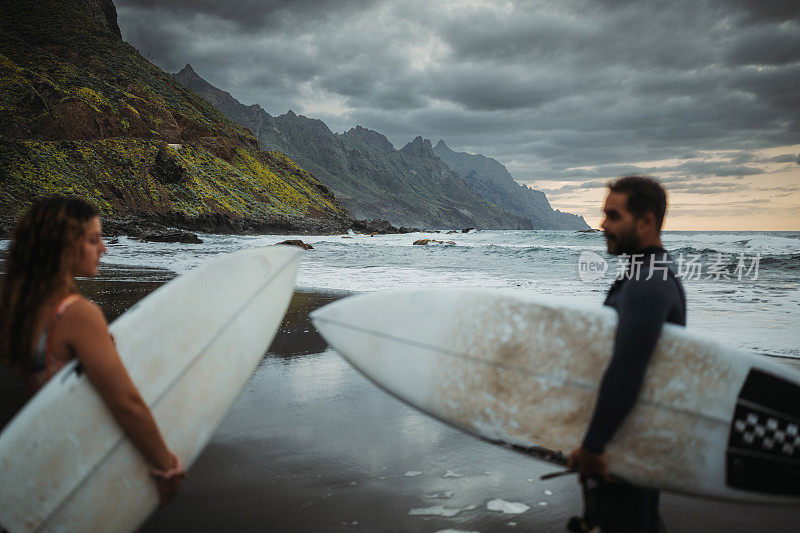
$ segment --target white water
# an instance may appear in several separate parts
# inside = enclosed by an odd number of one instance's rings
[[[248,247],[272,245],[285,239],[301,239],[315,247],[304,255],[297,282],[300,289],[344,291],[366,291],[413,287],[471,287],[500,288],[557,296],[563,300],[602,303],[606,291],[616,275],[618,259],[607,254],[602,233],[581,233],[570,231],[479,231],[466,234],[420,233],[399,235],[261,236],[200,235],[204,244],[143,243],[123,237],[108,247],[101,274],[123,280],[127,275],[141,280],[143,268],[152,279],[167,279],[193,268],[211,256]],[[676,257],[701,255],[705,267],[717,260],[717,253],[728,254],[728,268],[732,272],[741,253],[750,266],[756,254],[760,254],[758,278],[708,280],[704,269],[701,279],[684,279],[688,309],[688,328],[726,344],[759,353],[800,357],[800,232],[666,232],[663,236],[664,247]],[[609,268],[603,277],[588,282],[582,281],[578,273],[578,257],[585,249],[597,253],[608,262]],[[414,241],[421,238],[454,241],[455,245],[412,246]]]

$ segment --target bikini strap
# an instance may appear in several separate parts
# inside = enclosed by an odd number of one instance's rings
[[[81,296],[78,294],[71,294],[63,299],[56,307],[52,315],[48,324],[48,328],[45,357],[45,366],[46,374],[45,381],[49,381],[51,377],[51,361],[53,357],[52,346],[53,339],[55,335],[55,329],[57,322],[72,304],[79,300]]]

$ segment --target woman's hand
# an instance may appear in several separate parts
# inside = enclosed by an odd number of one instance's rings
[[[179,459],[172,453],[173,460],[172,467],[168,470],[151,469],[151,473],[154,477],[156,481],[161,505],[163,505],[173,498],[177,492],[183,480],[187,475],[185,470]]]

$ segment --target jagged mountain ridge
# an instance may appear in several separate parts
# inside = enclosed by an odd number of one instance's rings
[[[203,216],[285,227],[347,227],[352,220],[328,188],[283,154],[262,152],[252,134],[142,57],[131,45],[122,41],[112,0],[72,0],[35,2],[10,0],[0,12],[0,218],[12,220],[37,196],[55,193],[79,195],[98,206],[105,217],[140,217],[155,215],[178,221]]]
[[[455,152],[448,147],[441,139],[432,150],[436,155],[465,180],[482,197],[507,210],[529,219],[535,229],[590,229],[583,217],[553,209],[543,192],[532,189],[515,181],[504,165],[492,158],[477,154],[471,154],[464,152]]]
[[[475,227],[497,229],[529,229],[533,227],[526,218],[515,215],[481,198],[469,185],[434,154],[430,142],[419,137],[398,151],[383,134],[358,126],[341,134],[333,133],[323,121],[298,115],[293,112],[274,117],[257,105],[245,106],[234,99],[230,94],[211,85],[188,65],[175,75],[176,79],[209,101],[225,114],[254,133],[264,149],[278,150],[286,154],[332,189],[340,201],[351,213],[360,218],[385,218],[395,225],[449,228]]]

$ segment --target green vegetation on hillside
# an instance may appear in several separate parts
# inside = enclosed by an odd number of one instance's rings
[[[253,218],[268,218],[274,215],[301,217],[321,211],[337,212],[337,204],[328,191],[284,155],[277,152],[254,152],[236,146],[231,162],[216,157],[199,143],[189,143],[176,150],[162,141],[148,139],[114,138],[91,141],[0,141],[0,181],[3,185],[0,195],[0,203],[9,211],[22,208],[30,198],[46,194],[73,194],[91,201],[107,216],[146,212],[165,213],[176,211],[191,216],[207,213],[220,213],[235,216],[244,213]]]
[[[434,155],[429,142],[420,138],[398,151],[386,137],[379,133],[359,126],[341,134],[334,134],[323,121],[289,112],[274,118],[257,105],[245,106],[224,91],[211,85],[188,65],[175,76],[179,81],[211,102],[221,111],[255,133],[262,148],[286,153],[330,187],[344,206],[357,217],[388,219],[392,224],[406,226],[452,228],[475,227],[497,229],[531,229],[531,222],[483,199],[464,181]]]
[[[273,218],[341,220],[349,216],[324,185],[279,152],[262,152],[251,133],[217,111],[214,107],[155,66],[119,37],[114,8],[110,0],[75,0],[32,2],[11,0],[0,13],[0,218],[13,218],[36,197],[54,193],[74,193],[96,204],[106,216],[129,216],[146,213],[175,213],[189,217],[203,214],[220,213],[231,217],[268,221]]]

